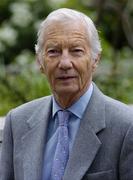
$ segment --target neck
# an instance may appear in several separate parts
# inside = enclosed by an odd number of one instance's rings
[[[57,102],[60,106],[61,108],[65,109],[69,107],[73,104],[87,91],[88,87],[88,86],[83,90],[82,91],[80,90],[76,93],[73,94],[72,92],[70,95],[70,93],[63,95],[65,94],[59,94],[53,93],[55,98]],[[90,84],[89,85],[90,87]]]

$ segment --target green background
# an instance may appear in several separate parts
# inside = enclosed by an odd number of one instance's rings
[[[101,90],[106,94],[114,98],[129,104],[133,104],[133,50],[133,20],[132,22],[133,14],[133,3],[128,0],[47,0],[13,0],[1,0],[0,3],[0,116],[4,116],[9,110],[21,104],[40,97],[50,94],[50,90],[46,78],[39,72],[34,51],[37,35],[36,35],[39,24],[52,10],[62,7],[66,7],[82,11],[87,15],[90,16],[95,23],[97,28],[98,29],[103,50],[100,64],[94,76],[94,80]]]

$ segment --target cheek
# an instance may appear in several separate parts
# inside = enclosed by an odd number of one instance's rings
[[[83,75],[85,77],[86,76],[87,78],[91,71],[91,64],[90,60],[86,59],[88,60],[85,60],[81,63],[79,65],[79,71],[82,77]]]
[[[48,63],[46,67],[46,76],[51,87],[51,89],[54,89],[55,88],[57,83],[56,82],[55,78],[56,74],[56,68],[57,70],[56,65],[55,63]]]
[[[51,84],[52,80],[53,73],[51,72],[53,71],[51,66],[48,65],[50,64],[45,64],[45,75],[50,84]]]
[[[91,65],[90,61],[86,60],[85,62],[80,64],[79,67],[80,67],[79,70],[79,78],[80,76],[79,81],[80,86],[84,86],[87,82],[88,84],[88,80],[89,82],[92,76],[92,72]]]
[[[45,60],[44,67],[45,67],[45,71],[47,76],[51,76],[52,75],[52,71],[53,73],[56,67],[56,64],[53,62],[49,60]]]

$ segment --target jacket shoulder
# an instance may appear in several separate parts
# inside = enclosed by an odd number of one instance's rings
[[[16,120],[15,119],[17,120],[18,119],[26,119],[30,118],[31,115],[38,110],[43,107],[44,108],[49,104],[51,103],[52,96],[44,96],[46,97],[39,98],[23,104],[11,110],[7,115],[7,118],[9,115],[12,119]]]
[[[17,113],[21,112],[22,111],[26,111],[24,110],[28,111],[33,110],[31,109],[36,110],[36,108],[37,108],[43,104],[45,104],[51,101],[51,96],[46,96],[41,98],[40,98],[32,100],[32,101],[25,103],[13,109],[14,112]]]
[[[120,128],[123,129],[129,128],[131,125],[133,128],[133,111],[130,106],[119,101],[106,96],[105,97],[105,115],[107,120],[108,118],[108,123],[110,124],[114,124],[115,126]]]
[[[96,86],[95,84],[94,87],[94,98],[93,103],[95,100],[95,105],[96,105],[98,109],[98,105],[99,107],[99,111],[100,109],[103,110],[104,108],[105,112],[105,119],[109,122],[113,123],[114,124],[118,123],[119,124],[126,124],[124,125],[129,124],[127,125],[132,124],[133,124],[133,111],[131,107],[128,106],[130,105],[124,104],[125,103],[119,101],[119,100],[114,99],[108,96],[107,96],[100,91]]]

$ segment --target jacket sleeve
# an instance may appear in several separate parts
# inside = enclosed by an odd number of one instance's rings
[[[123,141],[123,144],[120,157],[119,172],[120,180],[132,180],[133,178],[133,125],[131,125],[128,129],[128,130]]]
[[[2,149],[1,153],[0,162],[0,180],[14,180],[13,162],[13,138],[12,134],[11,119],[11,114],[9,113],[6,118],[6,119],[3,135]]]

